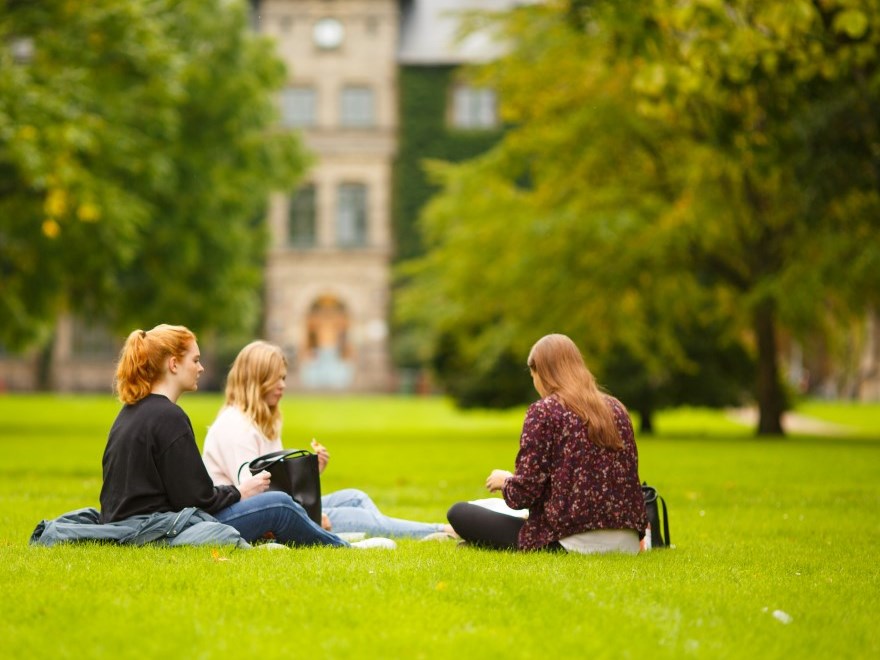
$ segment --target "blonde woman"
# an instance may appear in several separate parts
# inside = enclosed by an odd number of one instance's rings
[[[136,330],[129,335],[121,352],[116,375],[116,390],[124,405],[111,428],[103,459],[103,482],[100,498],[102,523],[110,523],[140,515],[182,510],[194,506],[212,515],[219,521],[236,529],[247,542],[270,536],[283,544],[345,546],[350,544],[313,523],[302,508],[284,493],[268,492],[269,474],[264,472],[232,485],[214,485],[201,460],[190,420],[176,402],[183,393],[196,390],[203,368],[195,335],[188,328],[162,324],[148,331]]]
[[[615,551],[636,554],[648,523],[638,473],[638,459],[632,425],[626,410],[618,400],[601,392],[574,342],[565,335],[551,334],[540,339],[531,349],[527,362],[534,385],[541,398],[529,408],[523,427],[514,472],[496,469],[487,477],[486,486],[490,492],[501,492],[507,506],[516,510],[528,509],[527,519],[490,510],[469,502],[456,503],[448,512],[448,518],[457,533],[468,543],[499,549],[532,550],[549,549],[583,553]]]
[[[203,461],[216,486],[238,484],[240,466],[258,456],[282,449],[281,433],[282,417],[279,403],[286,389],[287,361],[280,347],[263,341],[255,341],[244,347],[234,361],[227,379],[225,404],[209,429],[203,449]],[[325,529],[340,533],[363,532],[372,535],[418,538],[455,536],[451,526],[441,523],[426,523],[393,518],[384,515],[365,492],[355,489],[344,489],[321,497]],[[318,454],[319,470],[323,473],[329,460],[329,454],[323,446],[312,440],[312,449]]]

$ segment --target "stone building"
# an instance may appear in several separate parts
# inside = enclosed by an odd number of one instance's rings
[[[510,0],[264,0],[252,3],[254,28],[273,38],[288,69],[289,81],[281,93],[282,122],[299,132],[316,161],[301,186],[290,194],[275,195],[268,215],[273,244],[268,258],[265,330],[266,338],[284,347],[292,359],[290,386],[296,389],[392,390],[396,388],[389,347],[390,268],[396,249],[392,218],[393,178],[401,124],[414,118],[399,117],[399,73],[402,67],[451,67],[494,56],[498,49],[483,33],[461,41],[456,40],[461,10],[509,7]],[[460,85],[442,92],[440,114],[479,133],[497,126],[494,94]],[[406,216],[397,223],[411,226],[415,218]]]
[[[399,3],[395,0],[266,0],[254,5],[254,23],[260,32],[273,38],[290,74],[281,96],[282,123],[300,133],[315,162],[297,190],[275,195],[271,201],[268,220],[272,238],[266,271],[265,338],[284,347],[291,359],[290,387],[303,389],[390,390],[393,384],[388,342],[388,314],[392,249],[390,189],[398,123],[396,97],[396,50],[399,37]]]

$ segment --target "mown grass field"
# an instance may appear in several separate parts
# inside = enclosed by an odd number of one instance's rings
[[[97,505],[103,444],[119,405],[109,396],[0,396],[0,657],[196,657],[249,656],[337,658],[358,657],[538,657],[871,658],[880,656],[876,601],[878,587],[877,512],[880,508],[880,406],[808,403],[802,413],[847,426],[837,437],[795,435],[782,440],[759,440],[719,412],[673,410],[658,417],[658,436],[639,439],[642,478],[657,486],[668,502],[675,549],[632,558],[500,553],[456,548],[454,543],[400,542],[397,551],[305,549],[282,552],[80,546],[35,549],[26,543],[36,523],[77,507]],[[333,454],[323,488],[359,487],[369,492],[388,514],[430,521],[441,520],[451,502],[486,496],[481,484],[492,467],[512,468],[523,411],[461,413],[439,398],[285,398],[285,445],[296,447],[317,436]],[[220,403],[220,396],[199,394],[182,397],[200,442]]]

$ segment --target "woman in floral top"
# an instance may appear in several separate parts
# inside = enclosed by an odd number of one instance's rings
[[[448,519],[455,530],[466,542],[494,548],[527,550],[556,549],[586,553],[613,551],[636,553],[648,522],[638,474],[638,458],[632,425],[625,407],[616,399],[601,392],[575,344],[566,335],[552,334],[541,338],[532,348],[527,361],[535,387],[542,398],[529,408],[523,427],[515,472],[494,469],[485,482],[490,492],[501,491],[507,506],[516,510],[529,510],[527,519],[498,512],[470,502],[458,502],[449,510]]]

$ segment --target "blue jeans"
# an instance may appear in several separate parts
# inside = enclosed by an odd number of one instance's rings
[[[310,519],[301,505],[295,502],[288,494],[277,491],[267,491],[234,504],[214,514],[215,519],[236,529],[246,541],[251,542],[262,538],[270,532],[278,543],[300,545],[315,545],[348,546],[349,544],[333,534],[324,530]]]
[[[373,536],[420,538],[432,533],[443,531],[444,525],[412,521],[388,517],[383,514],[365,492],[355,489],[343,489],[322,497],[322,510],[330,519],[333,531],[341,533],[356,532],[363,532]]]

